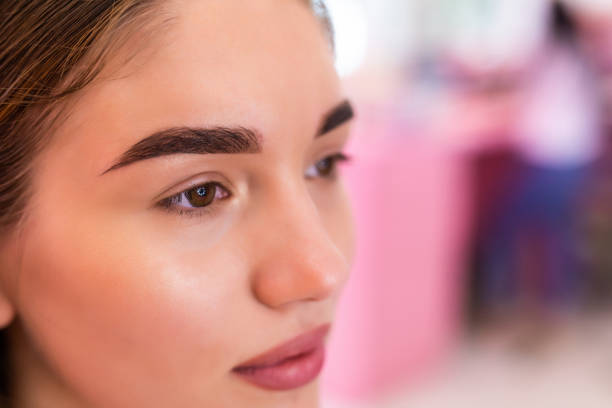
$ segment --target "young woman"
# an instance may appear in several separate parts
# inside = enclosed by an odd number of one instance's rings
[[[317,378],[323,364],[324,346],[340,289],[347,278],[352,256],[352,230],[346,197],[335,167],[342,160],[352,112],[339,87],[322,6],[301,0],[165,0],[8,0],[0,2],[0,326],[3,330],[6,405],[13,407],[317,407]]]

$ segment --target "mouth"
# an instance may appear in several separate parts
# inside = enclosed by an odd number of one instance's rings
[[[309,383],[319,375],[323,367],[325,356],[324,339],[331,325],[327,324],[302,334],[233,368],[232,372],[251,384],[267,390],[290,390],[300,387]]]

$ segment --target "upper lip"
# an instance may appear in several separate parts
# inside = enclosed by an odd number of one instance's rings
[[[239,371],[242,369],[262,368],[276,365],[290,358],[299,356],[310,352],[316,349],[323,341],[330,328],[330,324],[324,324],[314,329],[299,335],[279,345],[240,364],[232,370]]]

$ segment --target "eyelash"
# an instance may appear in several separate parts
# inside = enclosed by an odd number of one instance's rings
[[[215,208],[219,202],[230,198],[231,194],[225,186],[218,182],[211,181],[195,185],[172,196],[165,198],[158,202],[157,206],[171,213],[177,214],[181,216],[205,216],[210,213],[214,212]],[[215,189],[215,196],[210,204],[199,207],[183,207],[178,204],[184,201],[188,201],[187,194],[197,189],[206,188],[207,186],[211,189],[213,185]],[[308,168],[316,167],[320,163],[329,160],[329,164],[331,168],[326,175],[311,176],[305,175],[306,178],[312,180],[318,178],[325,180],[332,181],[337,178],[337,164],[344,162],[348,162],[352,159],[344,153],[337,153],[325,157]],[[219,190],[225,196],[217,198]]]

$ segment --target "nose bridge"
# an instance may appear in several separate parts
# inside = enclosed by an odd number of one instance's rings
[[[284,226],[287,234],[291,234],[297,239],[302,239],[309,241],[328,240],[329,238],[316,204],[312,198],[305,183],[301,183],[296,185],[288,186],[279,190],[277,206],[279,226]]]
[[[298,301],[314,301],[326,299],[342,286],[347,274],[347,262],[327,231],[318,210],[305,185],[294,186],[285,185],[270,196],[275,202],[269,204],[269,211],[265,211],[264,236],[259,243],[261,256],[253,271],[252,285],[253,291],[258,300],[270,307],[278,307]]]
[[[321,216],[320,211],[308,190],[306,183],[297,183],[280,192],[278,213],[280,226],[284,228],[278,231],[286,235],[293,240],[292,249],[298,252],[303,256],[316,257],[317,254],[324,255],[329,255],[329,252],[339,254],[338,250],[326,228],[323,217]]]

